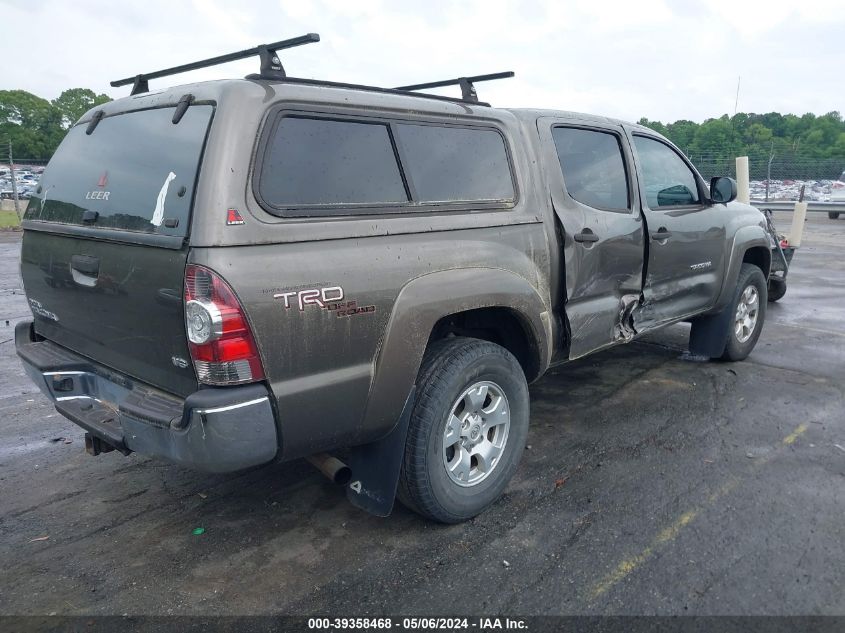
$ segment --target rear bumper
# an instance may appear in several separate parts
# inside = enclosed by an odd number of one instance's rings
[[[57,411],[83,428],[93,436],[127,454],[131,452],[160,457],[194,468],[210,472],[231,472],[272,461],[278,452],[276,423],[266,387],[259,384],[235,387],[201,389],[184,399],[165,393],[105,367],[47,340],[35,340],[31,321],[18,323],[15,332],[16,350],[29,376],[55,404]]]

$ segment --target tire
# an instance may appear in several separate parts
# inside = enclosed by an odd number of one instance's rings
[[[428,519],[444,523],[459,523],[480,514],[498,499],[515,472],[524,449],[529,423],[529,397],[526,379],[521,366],[510,352],[496,344],[472,338],[454,337],[434,342],[425,354],[417,380],[418,391],[410,421],[398,491],[400,502]],[[492,464],[485,470],[482,454],[496,454],[496,444],[500,444],[499,458],[490,460]],[[509,422],[484,428],[495,415],[509,416]],[[451,418],[465,422],[447,428]],[[456,441],[448,445],[449,434]],[[468,451],[463,443],[471,444]]]
[[[744,360],[754,348],[761,332],[765,318],[767,299],[767,283],[762,270],[753,264],[743,263],[740,272],[733,300],[729,308],[731,316],[726,346],[721,359],[727,361],[737,361]],[[744,328],[738,332],[738,319],[741,302],[747,303],[749,296],[756,293],[756,301],[754,305],[756,312],[751,328]]]
[[[834,220],[839,218],[840,212],[835,212],[829,211],[828,214],[828,218]]]
[[[767,295],[768,302],[775,302],[782,298],[785,295],[787,287],[785,280],[775,277],[771,277],[768,282]]]

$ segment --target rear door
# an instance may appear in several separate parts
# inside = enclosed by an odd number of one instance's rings
[[[637,307],[641,292],[644,251],[643,225],[632,179],[630,151],[621,127],[587,122],[580,124],[568,119],[540,118],[538,123],[552,203],[563,228],[563,250],[566,290],[566,314],[570,329],[570,358],[577,358],[607,345],[630,338],[634,333],[630,326],[631,313]]]
[[[722,278],[720,272],[725,270],[726,244],[726,229],[730,212],[725,205],[712,205],[705,198],[703,184],[693,169],[677,150],[662,139],[636,132],[631,135],[640,182],[640,194],[649,237],[649,254],[644,291],[644,305],[637,315],[637,322],[642,329],[648,329],[701,312],[713,305],[721,289]]]
[[[38,334],[105,365],[176,394],[185,395],[197,388],[186,341],[182,299],[191,209],[202,153],[213,112],[212,105],[192,105],[178,122],[173,124],[174,107],[133,111],[104,117],[93,129],[86,122],[71,129],[50,162],[26,211],[21,260],[21,273]]]

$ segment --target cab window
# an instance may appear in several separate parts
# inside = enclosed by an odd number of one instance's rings
[[[615,134],[596,130],[562,127],[555,127],[552,132],[567,192],[574,199],[581,203],[598,209],[614,211],[628,211],[630,206],[627,176],[619,139]]]
[[[634,144],[638,156],[647,206],[652,209],[701,204],[695,175],[682,158],[669,146],[655,139],[634,134]]]

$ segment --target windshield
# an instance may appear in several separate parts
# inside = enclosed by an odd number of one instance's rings
[[[136,111],[103,118],[90,135],[86,133],[88,122],[73,127],[60,145],[41,178],[39,188],[28,204],[25,219],[184,237],[188,228],[192,201],[201,155],[213,110],[211,105],[194,105],[188,109],[177,125],[172,123],[175,107]]]

